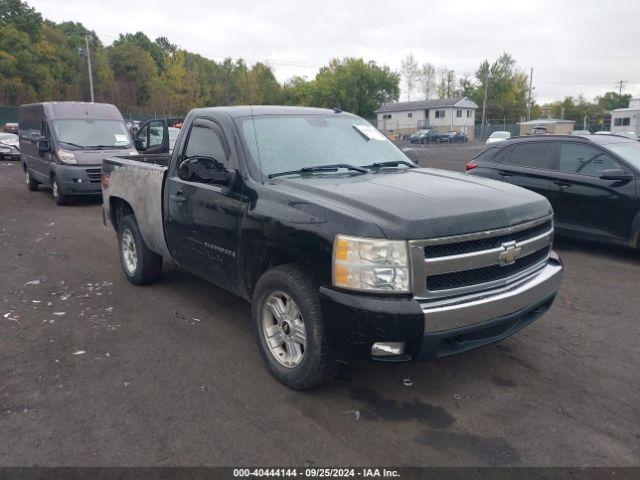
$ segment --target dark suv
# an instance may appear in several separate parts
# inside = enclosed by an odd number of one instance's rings
[[[636,248],[640,246],[640,202],[638,189],[638,177],[640,173],[640,143],[621,136],[575,135],[546,135],[516,138],[493,145],[476,156],[466,167],[467,173],[500,180],[529,189],[545,196],[554,207],[556,232],[563,235],[628,245]]]

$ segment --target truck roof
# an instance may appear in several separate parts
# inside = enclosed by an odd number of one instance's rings
[[[331,115],[337,113],[331,109],[309,107],[289,106],[265,105],[244,105],[242,106],[231,106],[209,107],[195,109],[193,112],[204,113],[216,113],[223,112],[234,118],[250,116],[273,115],[298,115],[302,114],[309,115]],[[352,115],[345,112],[346,115]]]
[[[66,101],[62,102],[44,102],[21,105],[20,109],[22,113],[26,111],[35,112],[42,112],[46,118],[61,119],[76,119],[85,117],[89,117],[93,119],[114,120],[122,120],[122,116],[119,110],[114,105],[105,103],[77,102],[73,101]]]

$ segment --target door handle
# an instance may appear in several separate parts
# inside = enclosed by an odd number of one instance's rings
[[[188,200],[183,195],[181,191],[179,191],[170,196],[171,200],[179,204],[183,204],[187,202]]]
[[[501,170],[498,172],[500,176],[507,177],[512,177],[513,175],[513,173],[503,170]]]
[[[571,185],[571,183],[564,181],[555,181],[553,182],[561,188],[561,189],[565,189],[570,187]]]

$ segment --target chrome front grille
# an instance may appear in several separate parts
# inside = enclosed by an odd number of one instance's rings
[[[550,216],[538,220],[502,229],[457,236],[442,238],[410,241],[414,293],[419,298],[440,298],[466,294],[503,286],[523,278],[541,268],[548,262],[553,238],[553,222]]]

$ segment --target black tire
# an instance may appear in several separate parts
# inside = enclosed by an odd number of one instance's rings
[[[254,290],[252,305],[252,317],[254,330],[261,354],[272,375],[282,383],[291,388],[300,390],[313,388],[333,378],[338,370],[337,364],[329,355],[328,342],[324,327],[317,286],[310,275],[296,265],[291,264],[275,267],[267,271],[258,281]],[[305,328],[306,342],[302,359],[299,365],[292,367],[283,366],[275,357],[268,346],[263,329],[262,315],[265,302],[275,292],[282,292],[291,297],[299,309]]]
[[[128,280],[132,283],[138,285],[145,285],[155,282],[160,279],[162,271],[163,261],[163,257],[148,249],[142,238],[136,221],[134,215],[130,214],[125,216],[118,221],[118,240],[119,254],[123,270]],[[135,256],[136,258],[134,268],[131,268],[132,264],[125,259],[125,250],[123,247],[123,242],[127,242],[133,241],[135,249]]]
[[[26,168],[25,171],[25,180],[29,191],[37,191],[38,189],[38,182],[32,178],[28,168]]]
[[[56,202],[56,204],[60,206],[67,205],[69,202],[70,196],[66,195],[61,192],[55,175],[53,175],[51,179],[52,193],[53,198]]]

